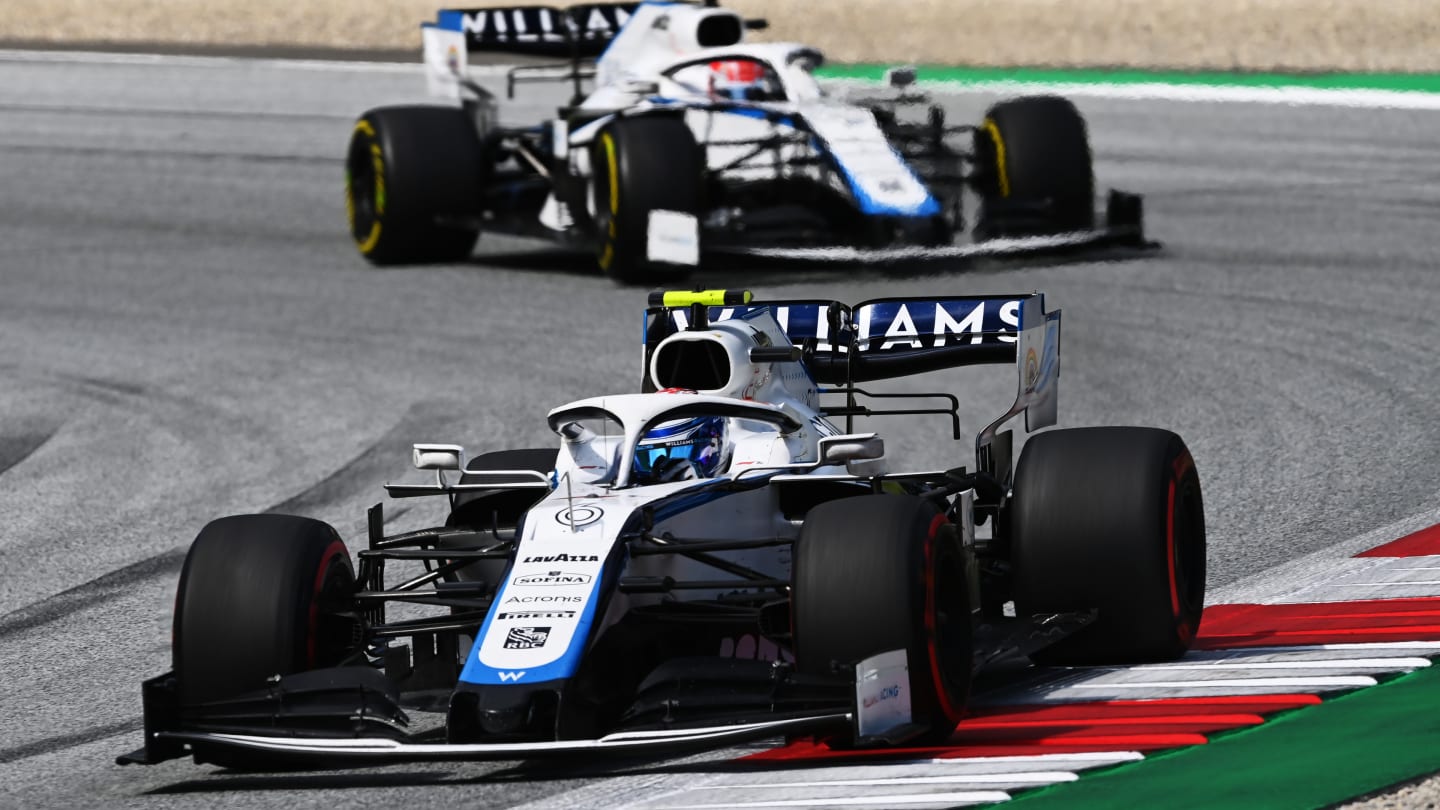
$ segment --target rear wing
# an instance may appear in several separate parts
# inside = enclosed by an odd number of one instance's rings
[[[1016,403],[987,432],[1023,411],[1030,431],[1055,424],[1058,411],[1059,341],[1060,311],[1046,312],[1043,293],[954,297],[907,297],[869,300],[852,306],[836,301],[814,299],[753,302],[747,292],[712,291],[695,293],[653,293],[645,315],[645,369],[654,349],[666,336],[701,324],[741,317],[766,309],[801,351],[801,361],[817,383],[850,387],[858,383],[971,365],[1016,363],[1018,377]]]
[[[499,8],[446,9],[438,11],[436,22],[423,26],[459,33],[467,53],[483,52],[568,57],[598,57],[641,3],[635,1],[580,4],[562,8],[549,6],[522,6]]]
[[[593,70],[582,70],[582,61],[600,56],[642,3],[634,2],[583,3],[569,7],[531,6],[439,10],[436,21],[422,24],[422,39],[429,95],[459,100],[462,86],[483,97],[487,94],[467,78],[470,53],[500,53],[558,57],[567,60],[559,64],[513,66],[507,74],[512,97],[516,80],[571,80],[574,84],[575,104],[581,96],[581,81],[593,77]]]

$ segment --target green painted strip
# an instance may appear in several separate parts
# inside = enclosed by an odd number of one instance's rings
[[[1182,86],[1224,86],[1254,88],[1292,87],[1333,90],[1378,90],[1431,93],[1440,91],[1440,74],[1266,74],[1124,70],[1071,70],[1026,68],[938,67],[921,66],[917,71],[920,81],[939,81],[969,84],[990,84],[1002,82],[1045,84],[1162,84]],[[824,78],[882,81],[888,65],[829,65],[816,72]]]
[[[1281,810],[1324,807],[1440,770],[1440,666],[1433,666],[1371,688],[1360,690],[1312,707],[1296,710],[1259,726],[1218,736],[1206,744],[1182,749],[1022,796],[1004,808],[1087,810],[1158,807],[1180,810],[1204,808],[1258,808]]]

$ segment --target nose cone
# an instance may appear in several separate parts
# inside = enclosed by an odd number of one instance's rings
[[[468,685],[462,683],[451,696],[447,717],[447,741],[451,743],[467,743],[540,741],[556,739],[556,721],[561,681],[521,686]]]

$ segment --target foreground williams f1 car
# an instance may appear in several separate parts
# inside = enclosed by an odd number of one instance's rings
[[[1094,180],[1086,124],[1071,102],[1055,96],[1020,97],[995,104],[979,125],[947,125],[944,109],[913,89],[914,71],[893,71],[891,89],[875,98],[846,100],[824,93],[812,72],[824,59],[814,48],[792,43],[748,43],[745,31],[764,24],[710,4],[649,2],[443,11],[423,30],[430,91],[460,106],[401,106],[368,110],[356,123],[347,155],[347,207],[352,236],[364,257],[380,265],[463,260],[483,230],[544,238],[593,250],[599,268],[622,282],[671,278],[712,254],[861,261],[1015,253],[1109,243],[1142,244],[1140,197],[1112,191],[1104,224],[1096,227]],[[574,96],[550,119],[521,126],[502,124],[496,97],[470,78],[469,55],[494,52],[560,55],[569,62],[518,66],[507,71],[509,88],[535,81],[570,81]]]
[[[745,293],[654,293],[646,313],[642,392],[582,399],[548,412],[558,447],[487,452],[470,459],[454,444],[416,444],[414,466],[435,472],[436,482],[387,485],[392,498],[444,497],[450,506],[444,525],[386,536],[381,505],[370,510],[368,547],[358,552],[358,571],[336,530],[314,519],[270,514],[226,517],[206,525],[188,552],[175,605],[172,671],[144,683],[145,746],[120,760],[147,764],[181,756],[229,765],[454,758],[507,759],[652,750],[666,753],[779,734],[816,733],[835,746],[874,747],[945,740],[965,713],[975,674],[1000,661],[1081,664],[1171,660],[1185,653],[1200,618],[1205,578],[1205,531],[1199,478],[1185,443],[1172,432],[1135,426],[1035,432],[1012,465],[1013,419],[1023,415],[1027,432],[1055,424],[1061,313],[1044,311],[1043,295],[885,299],[850,306],[823,299],[756,303]],[[1018,387],[1014,404],[977,436],[973,465],[932,471],[895,469],[878,434],[853,430],[855,418],[917,414],[946,423],[959,440],[958,398],[949,393],[885,393],[860,384],[979,363],[1013,364]]]

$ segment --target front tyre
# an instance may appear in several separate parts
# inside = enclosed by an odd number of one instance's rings
[[[666,115],[617,117],[598,134],[591,147],[592,205],[598,243],[596,261],[602,272],[623,283],[645,283],[675,277],[686,272],[682,267],[651,262],[646,254],[650,213],[658,209],[699,216],[702,202],[702,187],[705,167],[703,153],[682,117]]]
[[[315,519],[262,513],[221,518],[205,526],[192,545],[182,568],[174,618],[173,661],[182,707],[224,699],[265,688],[268,678],[338,665],[357,648],[357,627],[349,606],[356,582],[346,547],[332,527]]]
[[[972,673],[973,651],[971,616],[963,554],[956,533],[932,503],[912,496],[886,494],[851,497],[819,504],[808,513],[794,552],[792,616],[797,669],[802,673],[823,676],[840,674],[867,657],[897,649],[906,650],[913,721],[927,728],[921,742],[941,742],[951,736],[967,705]]]
[[[1029,438],[1017,467],[1010,510],[1016,610],[1021,614],[1054,613],[1099,610],[1095,623],[1032,656],[1037,662],[1061,665],[1110,664],[1174,660],[1185,654],[1198,628],[1204,600],[1206,545],[1201,485],[1193,460],[1180,436],[1165,430],[1135,427],[1103,427],[1049,431]]]
[[[976,149],[981,180],[977,190],[981,193],[980,230],[986,236],[1051,234],[1092,229],[1094,225],[1094,183],[1091,153],[1085,121],[1071,101],[1058,96],[1027,96],[1000,102],[989,109],[976,136]]]
[[[434,106],[376,108],[364,114],[355,124],[346,157],[346,206],[351,235],[360,254],[376,266],[462,261],[470,255],[478,236],[482,185],[484,181],[482,150],[474,125],[461,109]]]

